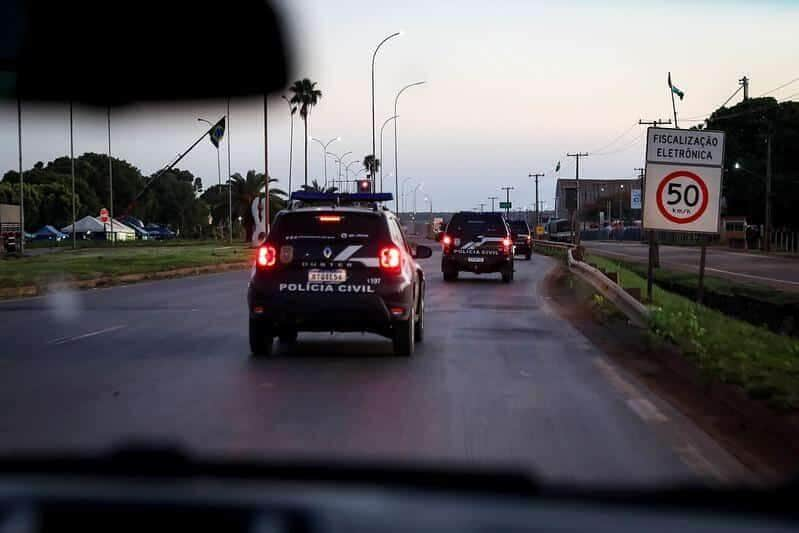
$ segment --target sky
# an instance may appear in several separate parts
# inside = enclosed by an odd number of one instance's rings
[[[541,171],[540,198],[552,207],[556,177],[574,177],[574,160],[566,152],[589,152],[581,162],[581,178],[630,178],[643,163],[644,127],[636,125],[639,119],[671,118],[671,102],[665,78],[668,70],[686,98],[677,102],[681,128],[689,126],[721,105],[738,87],[738,78],[749,76],[751,96],[758,96],[799,77],[799,39],[799,1],[618,2],[499,0],[494,2],[458,0],[384,2],[355,0],[280,0],[275,3],[286,25],[296,61],[292,78],[310,77],[324,95],[310,117],[310,134],[324,140],[342,137],[328,149],[339,154],[350,151],[360,159],[371,150],[370,63],[375,46],[386,36],[402,29],[403,35],[386,43],[378,53],[375,73],[376,127],[393,114],[395,94],[404,84],[426,81],[402,94],[398,106],[398,167],[400,179],[418,188],[417,209],[429,209],[424,196],[430,198],[436,211],[474,208],[509,185],[514,206],[532,208],[535,186],[527,174]],[[112,155],[127,160],[149,175],[166,164],[207,129],[196,117],[214,121],[225,113],[224,101],[169,106],[141,105],[112,112]],[[23,167],[69,154],[67,106],[23,106]],[[229,128],[232,172],[263,171],[263,121],[262,98],[233,100]],[[270,174],[286,189],[289,159],[289,115],[286,103],[275,93],[269,103]],[[78,107],[75,113],[75,153],[107,151],[105,112]],[[0,103],[0,171],[17,168],[17,123],[14,103]],[[203,142],[179,164],[212,185],[218,180],[216,152],[210,142]],[[302,121],[295,119],[293,189],[302,178]],[[384,176],[394,172],[394,129],[389,125],[384,134]],[[309,143],[309,179],[323,179],[321,146]],[[799,100],[799,80],[770,95]],[[328,178],[337,172],[334,159],[328,159]],[[554,172],[557,161],[562,161],[560,174]]]

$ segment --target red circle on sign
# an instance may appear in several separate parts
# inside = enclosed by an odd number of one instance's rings
[[[684,224],[693,222],[703,215],[709,202],[707,185],[698,175],[692,172],[684,170],[679,170],[669,174],[663,179],[658,187],[656,194],[656,202],[659,210],[664,217],[670,221],[679,224]],[[663,204],[662,193],[668,182],[681,177],[685,177],[695,181],[701,190],[702,194],[702,202],[698,210],[690,216],[685,218],[676,217],[670,213]]]

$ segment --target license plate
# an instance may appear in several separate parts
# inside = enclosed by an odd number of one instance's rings
[[[482,257],[468,257],[467,260],[467,262],[474,263],[482,263],[484,262],[484,258]]]
[[[347,274],[345,269],[338,269],[334,270],[310,270],[308,273],[308,283],[341,283],[345,282],[347,278]]]

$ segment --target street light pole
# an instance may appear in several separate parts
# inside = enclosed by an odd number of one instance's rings
[[[389,40],[402,34],[402,32],[395,32],[382,40],[375,49],[373,55],[371,65],[371,103],[372,125],[372,157],[374,162],[376,149],[375,132],[375,60],[378,51],[383,44]],[[372,181],[373,193],[374,191],[374,177],[372,174]],[[373,169],[370,169],[370,174],[372,173]]]
[[[290,101],[284,94],[282,97],[286,102],[289,107],[290,115],[290,144],[289,161],[288,184],[288,192],[290,197],[292,185],[293,150],[293,132],[294,116],[297,110],[297,106]]]
[[[390,121],[394,120],[399,117],[396,115],[388,118],[383,124],[380,131],[380,156],[379,161],[380,183],[380,192],[383,193],[383,163],[384,165],[383,156],[383,136],[384,130],[386,126]]]
[[[405,195],[405,185],[408,181],[412,179],[413,178],[407,177],[403,179],[402,186],[402,200],[401,207],[399,212],[406,212]],[[396,180],[396,176],[395,174],[395,178]]]
[[[492,213],[495,212],[495,200],[497,200],[499,198],[495,196],[490,196],[487,198],[491,200],[491,211]]]
[[[356,160],[354,160],[345,165],[345,168],[346,178],[349,182],[349,170],[352,165],[358,163],[358,161]]]
[[[320,140],[311,136],[310,139],[318,143],[322,146],[323,150],[324,176],[324,187],[327,188],[328,179],[327,176],[327,167],[326,162],[327,158],[324,156],[327,152],[327,147],[332,143],[341,139],[342,138],[338,137],[332,139],[326,143],[324,143]]]
[[[394,161],[395,165],[395,193],[399,196],[399,189],[398,156],[398,119],[394,119],[394,147],[395,157]],[[397,108],[398,106],[398,100],[401,94],[408,88],[424,84],[426,81],[420,81],[405,86],[401,89],[399,91],[395,97],[394,112],[394,117],[398,116]],[[398,199],[395,203],[395,210],[398,206]]]

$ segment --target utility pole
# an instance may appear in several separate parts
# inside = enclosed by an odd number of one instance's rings
[[[770,249],[771,217],[771,194],[772,172],[772,128],[770,122],[766,141],[767,145],[766,174],[766,191],[765,212],[764,235],[764,251],[769,253]]]
[[[505,186],[500,188],[506,192],[506,219],[509,219],[510,203],[509,194],[511,190],[514,190],[514,187],[509,186]]]
[[[579,214],[580,204],[579,168],[580,168],[580,158],[590,156],[587,152],[583,153],[578,152],[574,153],[566,153],[567,157],[574,157],[576,162],[576,186],[577,190],[576,207],[574,212],[572,225],[573,231],[573,243],[579,247],[580,241]]]
[[[743,101],[747,101],[749,98],[749,84],[750,80],[747,76],[743,76],[740,80],[739,78],[739,84],[742,86],[743,90]]]
[[[532,173],[527,176],[535,179],[535,223],[537,227],[540,223],[539,206],[539,187],[538,189],[539,181],[539,177],[544,177],[546,173]]]
[[[495,196],[489,196],[488,199],[491,200],[491,212],[493,213],[495,210],[495,200],[499,198]]]
[[[480,204],[479,202],[479,209],[480,213],[483,213],[484,209],[485,203],[481,202]]]

